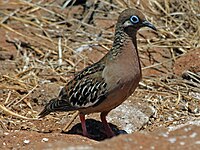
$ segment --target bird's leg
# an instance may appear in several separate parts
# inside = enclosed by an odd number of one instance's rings
[[[111,128],[107,122],[106,117],[108,113],[109,112],[102,112],[100,116],[101,118],[101,120],[103,124],[104,128],[106,132],[107,137],[110,137],[108,138],[115,136],[115,135]]]
[[[81,113],[79,115],[81,122],[83,132],[83,136],[89,137],[89,135],[86,128],[85,115]]]

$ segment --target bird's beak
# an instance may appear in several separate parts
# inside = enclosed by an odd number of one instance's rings
[[[142,22],[142,24],[144,27],[148,27],[156,31],[157,31],[156,27],[152,24],[149,22],[145,20]]]

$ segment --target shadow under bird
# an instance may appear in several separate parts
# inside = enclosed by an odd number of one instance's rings
[[[146,20],[144,15],[140,11],[135,9],[130,8],[125,10],[120,14],[116,25],[115,34],[113,45],[109,52],[99,61],[89,66],[84,69],[79,73],[70,81],[67,84],[61,91],[58,97],[51,100],[50,101],[39,115],[40,118],[46,116],[51,112],[60,111],[71,111],[78,110],[83,132],[83,135],[89,137],[86,127],[85,118],[86,114],[101,112],[100,117],[106,132],[107,137],[111,137],[115,135],[106,120],[107,114],[113,109],[118,106],[128,98],[135,90],[141,80],[142,76],[140,61],[138,54],[137,45],[136,35],[138,30],[143,27],[148,27],[154,30],[157,30],[153,25]]]

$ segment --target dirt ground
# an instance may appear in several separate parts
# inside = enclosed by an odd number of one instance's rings
[[[96,1],[37,0],[29,1],[19,0],[2,0],[0,4],[0,123],[0,149],[115,149],[172,149],[200,149],[200,60],[200,9],[200,1],[173,0],[170,4],[166,1],[130,1],[116,0]],[[106,138],[98,114],[87,115],[86,126],[92,138],[83,137],[80,122],[76,112],[68,112],[52,113],[44,118],[38,119],[38,114],[50,99],[57,96],[61,88],[79,71],[85,67],[97,61],[105,55],[111,47],[114,35],[114,29],[118,14],[128,6],[138,8],[145,14],[146,18],[158,28],[157,33],[147,29],[142,29],[137,36],[139,53],[142,65],[143,79],[134,94],[121,105],[109,113],[107,120],[116,136],[110,139]],[[58,49],[63,49],[61,57]]]

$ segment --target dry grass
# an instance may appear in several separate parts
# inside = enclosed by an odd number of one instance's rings
[[[147,35],[143,34],[145,28],[138,37],[139,47],[144,71],[153,70],[158,71],[160,76],[152,77],[146,75],[140,85],[140,88],[136,91],[135,97],[147,102],[154,106],[158,110],[152,123],[157,126],[164,123],[167,125],[174,123],[180,123],[189,117],[199,117],[200,81],[200,75],[189,71],[185,74],[187,78],[178,77],[173,72],[173,65],[177,59],[191,51],[200,48],[200,5],[199,1],[178,0],[168,1],[151,0],[147,3],[139,0],[135,2],[122,0],[106,1],[88,1],[86,7],[78,6],[64,6],[69,1],[65,0],[62,4],[61,1],[49,0],[43,1],[37,0],[30,2],[24,0],[16,1],[18,0],[3,4],[7,2],[0,2],[0,27],[5,31],[5,35],[7,42],[14,45],[17,50],[16,57],[14,61],[17,67],[11,74],[2,74],[0,80],[0,89],[3,94],[1,101],[0,114],[8,113],[13,116],[1,115],[0,124],[5,128],[4,122],[8,120],[12,121],[13,117],[25,119],[30,118],[35,118],[37,113],[32,107],[32,102],[28,95],[40,85],[49,82],[49,76],[56,78],[56,82],[62,85],[76,72],[80,70],[84,67],[94,62],[85,51],[81,53],[76,51],[83,49],[87,50],[91,49],[103,54],[108,51],[112,44],[114,25],[119,13],[128,6],[132,7],[136,7],[144,12],[148,20],[154,24],[159,30],[156,35],[149,32]],[[1,50],[5,50],[10,51],[4,45],[0,45]],[[47,73],[41,73],[45,70],[47,70]]]

